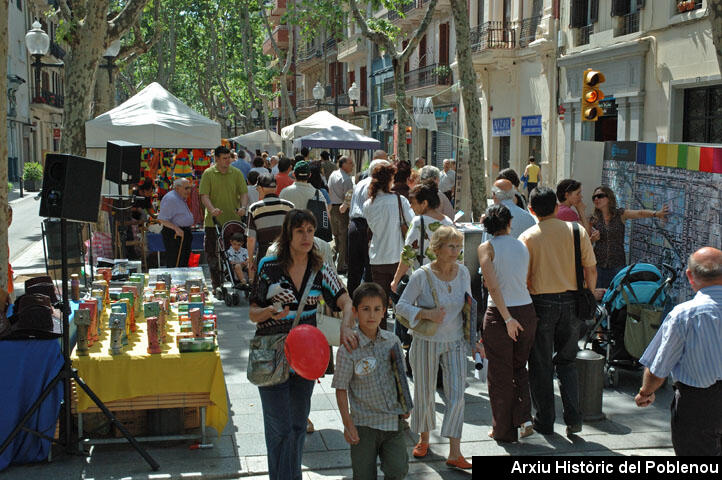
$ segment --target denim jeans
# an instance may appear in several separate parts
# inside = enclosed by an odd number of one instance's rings
[[[552,433],[555,419],[554,392],[553,380],[555,371],[559,381],[565,425],[577,425],[582,423],[582,416],[579,406],[578,379],[575,360],[578,348],[580,322],[576,316],[574,294],[569,293],[551,294],[533,295],[532,299],[538,319],[534,343],[529,356],[529,375],[532,403],[536,412],[534,419],[535,428],[544,433]]]
[[[267,387],[259,387],[263,413],[269,475],[271,480],[302,480],[301,464],[312,392],[314,387],[314,381],[306,380],[292,373],[289,380],[281,384]]]

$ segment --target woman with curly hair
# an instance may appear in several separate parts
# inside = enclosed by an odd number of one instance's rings
[[[408,200],[403,196],[397,193],[391,193],[396,168],[391,165],[377,165],[371,173],[371,182],[368,192],[368,197],[363,206],[363,215],[366,219],[372,235],[369,245],[369,257],[372,276],[372,280],[382,286],[388,296],[391,290],[391,283],[395,274],[403,248],[405,237],[405,231],[414,217]],[[387,323],[385,318],[381,324],[381,328],[386,329]]]

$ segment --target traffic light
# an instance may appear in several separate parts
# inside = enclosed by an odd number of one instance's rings
[[[599,117],[603,115],[603,110],[599,105],[599,101],[604,99],[604,95],[598,86],[605,81],[605,76],[600,72],[592,69],[588,69],[583,72],[582,87],[582,97],[581,101],[582,113],[582,121],[596,122]]]
[[[406,140],[407,144],[411,144],[412,134],[412,128],[411,126],[407,126],[405,130],[406,134]]]

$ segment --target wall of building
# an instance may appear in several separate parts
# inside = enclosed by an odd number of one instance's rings
[[[27,29],[29,15],[27,2],[23,1],[11,0],[9,4],[8,33],[8,88],[17,87],[14,93],[14,116],[8,116],[8,136],[9,178],[14,181],[22,172],[23,163],[32,160],[32,151],[28,136],[30,132],[29,126],[30,120],[30,73],[28,57],[24,39]],[[9,110],[11,105],[9,100]]]

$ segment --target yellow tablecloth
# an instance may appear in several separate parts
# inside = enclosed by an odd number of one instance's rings
[[[107,328],[108,314],[106,310],[102,320],[104,327],[99,340],[89,350],[89,355],[79,357],[74,350],[72,357],[73,366],[78,369],[80,376],[103,402],[108,402],[142,396],[183,393],[209,393],[212,405],[207,408],[206,425],[214,428],[220,436],[228,420],[228,412],[225,383],[219,352],[180,353],[174,337],[180,330],[176,315],[170,315],[167,324],[167,340],[161,354],[147,354],[146,323],[142,316],[137,320],[137,332],[129,334],[129,343],[120,355],[109,355],[110,332]],[[79,388],[77,410],[82,412],[95,403]]]

